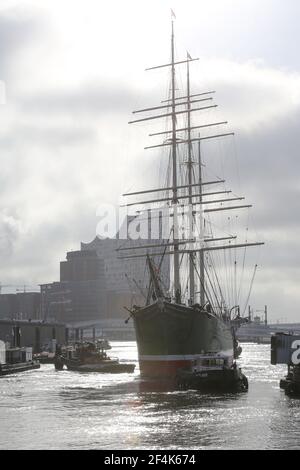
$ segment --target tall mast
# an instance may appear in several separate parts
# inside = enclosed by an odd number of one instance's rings
[[[229,193],[232,191],[220,191],[206,192],[203,186],[225,182],[222,180],[203,182],[200,141],[233,135],[233,133],[220,133],[194,138],[191,134],[194,130],[227,124],[227,121],[213,122],[191,127],[191,113],[214,108],[218,105],[201,106],[193,107],[194,103],[211,100],[207,95],[211,95],[214,91],[203,92],[191,95],[190,88],[189,63],[199,59],[192,59],[188,54],[185,60],[175,61],[174,22],[172,18],[171,23],[171,61],[167,63],[145,69],[150,71],[167,67],[171,67],[171,93],[167,100],[163,100],[159,106],[154,106],[133,111],[133,113],[151,112],[151,115],[129,121],[130,124],[165,118],[171,118],[172,124],[170,130],[152,133],[149,136],[169,136],[162,143],[145,147],[145,149],[149,149],[170,146],[171,152],[172,179],[168,188],[161,187],[125,193],[124,196],[130,196],[157,193],[161,191],[171,191],[170,197],[158,197],[130,203],[126,206],[151,204],[164,202],[169,210],[171,204],[174,212],[168,215],[173,218],[173,240],[154,246],[161,247],[165,247],[165,251],[151,252],[151,256],[160,256],[171,255],[173,259],[173,283],[176,303],[181,303],[180,269],[180,257],[187,254],[189,259],[189,302],[195,302],[195,262],[199,260],[200,266],[200,302],[203,306],[209,295],[204,285],[205,281],[205,273],[204,252],[209,251],[233,249],[251,246],[261,245],[261,242],[252,243],[217,245],[209,246],[207,243],[233,239],[237,237],[204,237],[205,231],[205,223],[204,214],[213,212],[233,210],[252,207],[248,205],[223,205],[224,202],[230,202],[245,199],[241,197],[215,199],[206,199],[210,196]],[[179,202],[183,199],[187,199],[190,207],[188,227],[192,236],[184,239],[179,232],[178,214]],[[188,171],[186,184],[179,183],[177,173],[177,146],[188,144],[188,158],[186,163]],[[176,96],[175,71],[175,66],[187,63],[187,96]],[[192,209],[200,204],[200,248],[196,244],[194,238],[194,229],[196,225],[195,216],[199,211]],[[194,142],[198,142],[198,181],[193,182],[195,178],[194,172],[193,149]],[[187,114],[187,127],[177,127],[177,115]],[[124,255],[121,259],[137,258],[148,256],[148,251],[133,255]],[[186,138],[177,138],[179,132],[187,131]],[[144,250],[154,247],[147,244],[138,248]],[[202,205],[213,204],[211,208],[202,210]],[[190,248],[182,248],[182,245],[191,243]],[[130,247],[123,247],[122,250],[129,251]],[[146,211],[143,209],[138,211],[136,215]],[[199,186],[199,195],[194,188]],[[200,258],[196,255],[200,252]]]
[[[189,197],[188,199],[190,211],[189,216],[189,238],[193,237],[194,222],[193,217],[193,209],[192,205],[193,201],[192,184],[192,173],[193,169],[192,154],[191,129],[191,120],[190,111],[191,107],[190,90],[190,85],[189,64],[188,60],[190,57],[187,52],[187,130],[188,152],[188,193]],[[189,255],[189,299],[191,303],[194,303],[195,288],[194,271],[194,254],[192,251]]]
[[[202,167],[201,146],[201,142],[199,139],[198,146],[198,161],[199,171],[199,194],[200,194],[199,198],[200,208],[200,237],[201,245],[204,238],[204,221],[202,211],[202,203],[203,199],[202,194]],[[202,307],[205,303],[205,294],[204,261],[204,250],[200,250],[199,255],[200,280],[200,304]],[[199,136],[200,139],[200,133]]]
[[[175,58],[174,35],[174,23],[172,19],[171,53],[171,67],[172,81],[171,86],[172,102],[171,100],[172,108],[172,153],[173,175],[173,199],[172,199],[174,210],[174,221],[173,219],[174,227],[174,286],[176,301],[180,303],[180,291],[179,260],[179,247],[177,242],[178,240],[178,231],[177,208],[178,199],[177,196],[177,165],[176,142],[176,114],[175,91]]]

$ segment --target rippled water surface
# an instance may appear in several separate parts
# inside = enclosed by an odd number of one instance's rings
[[[286,371],[286,367],[270,366],[270,345],[243,344],[243,352],[239,362],[248,378],[250,387],[248,393],[204,395],[195,391],[168,392],[160,390],[151,391],[139,378],[136,344],[132,342],[112,342],[112,355],[137,364],[134,374],[110,374],[82,373],[67,371],[55,371],[53,365],[42,365],[41,369],[0,378],[0,449],[239,449],[300,449],[300,400],[288,398],[279,388],[279,381]]]

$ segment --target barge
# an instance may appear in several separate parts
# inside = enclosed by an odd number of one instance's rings
[[[28,347],[20,348],[16,347],[14,348],[2,349],[0,355],[0,376],[17,373],[40,368],[40,363],[32,358],[32,348]]]

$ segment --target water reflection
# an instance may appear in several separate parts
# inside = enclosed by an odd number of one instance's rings
[[[53,365],[44,365],[40,370],[27,372],[21,375],[0,378],[0,422],[5,424],[5,432],[0,435],[0,448],[26,448],[137,449],[204,449],[208,448],[237,449],[300,448],[300,401],[287,397],[279,388],[279,381],[286,370],[270,366],[269,347],[265,345],[244,345],[241,365],[249,380],[250,385],[249,392],[237,394],[205,393],[190,390],[180,391],[168,388],[165,383],[141,380],[137,369],[134,374],[85,374],[67,371],[55,372]],[[113,352],[121,359],[137,362],[137,351],[134,343],[115,343]]]

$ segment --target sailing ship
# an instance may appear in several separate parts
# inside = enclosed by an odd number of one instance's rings
[[[191,121],[193,113],[217,107],[211,103],[213,91],[192,94],[190,83],[190,65],[194,60],[189,54],[182,60],[175,59],[174,22],[172,18],[171,47],[171,59],[169,63],[152,67],[146,70],[169,68],[171,73],[169,97],[158,106],[134,111],[134,113],[151,113],[142,118],[133,120],[129,124],[160,119],[170,120],[167,130],[149,135],[165,137],[164,142],[144,148],[169,149],[170,162],[168,186],[125,193],[126,197],[159,195],[147,200],[131,202],[127,206],[139,205],[148,207],[156,204],[156,210],[142,210],[137,212],[137,217],[159,214],[160,222],[166,217],[170,222],[169,238],[161,243],[122,247],[122,259],[145,258],[148,267],[150,280],[145,305],[136,305],[130,308],[130,318],[134,320],[141,376],[155,378],[182,379],[184,383],[221,385],[225,383],[241,382],[246,384],[246,379],[237,367],[235,359],[240,352],[235,336],[235,330],[243,321],[237,305],[227,305],[220,286],[209,277],[206,257],[216,251],[237,249],[264,244],[260,242],[237,243],[235,235],[215,237],[207,233],[207,217],[221,211],[249,208],[251,205],[229,205],[243,197],[223,197],[232,191],[224,190],[205,190],[226,181],[219,178],[212,181],[204,180],[201,146],[203,140],[225,137],[234,134],[229,132],[206,136],[194,133],[228,123],[226,121],[192,125]],[[160,272],[162,261],[168,255],[172,260],[172,270],[173,290],[166,289]],[[186,66],[186,91],[179,94],[176,80],[177,66]],[[183,293],[181,275],[188,277],[188,296]],[[185,160],[180,161],[179,156],[183,148]],[[182,126],[179,120],[183,116],[185,120]],[[139,250],[131,254],[130,249]],[[187,262],[183,268],[184,258]]]

